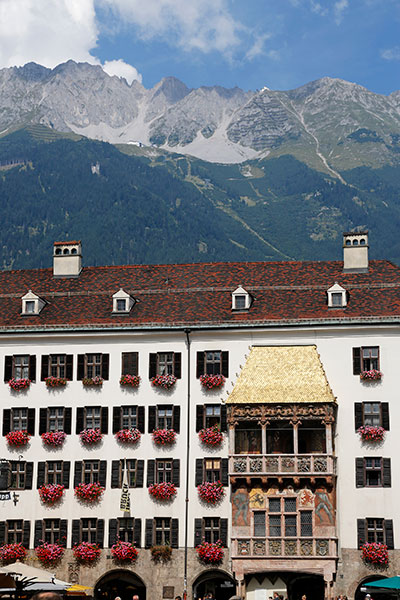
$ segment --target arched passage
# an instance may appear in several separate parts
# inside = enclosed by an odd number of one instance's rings
[[[300,600],[304,594],[308,600],[324,600],[325,596],[325,587],[324,580],[322,575],[318,575],[303,573],[294,576],[288,583],[287,590],[288,588],[288,598],[291,600]]]
[[[212,594],[213,598],[219,600],[228,600],[236,593],[236,585],[234,579],[228,574],[220,570],[207,570],[202,573],[195,581],[193,584],[193,598],[196,599],[200,598],[202,599],[208,594]]]
[[[132,596],[136,594],[138,595],[140,600],[146,600],[146,587],[142,579],[132,571],[121,569],[117,570],[109,571],[98,580],[94,587],[94,596],[96,600],[114,600],[115,597],[119,596],[123,600],[132,600]]]
[[[391,594],[389,593],[387,594],[379,592],[376,596],[373,591],[367,592],[361,590],[365,584],[382,579],[388,578],[384,575],[379,574],[375,574],[364,578],[358,585],[354,596],[354,600],[364,600],[367,593],[371,593],[372,597],[381,600],[388,600],[393,599],[393,593]]]

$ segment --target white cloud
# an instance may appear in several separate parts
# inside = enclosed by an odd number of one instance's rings
[[[142,76],[138,72],[136,68],[126,63],[121,59],[117,59],[119,60],[106,61],[103,66],[104,71],[109,75],[112,76],[114,75],[120,78],[124,78],[130,85],[133,80],[138,80],[141,84],[142,80]]]
[[[311,11],[322,16],[326,16],[328,12],[327,8],[322,6],[321,3],[314,0],[310,0],[310,3]]]
[[[334,15],[336,24],[339,25],[343,19],[343,15],[344,11],[348,8],[348,0],[337,0],[334,5]]]
[[[387,60],[400,60],[400,46],[395,47],[383,50],[380,53],[381,57]]]
[[[270,34],[265,34],[261,35],[256,36],[253,44],[244,57],[248,60],[251,60],[260,55],[264,53],[264,47],[266,40],[270,38]]]

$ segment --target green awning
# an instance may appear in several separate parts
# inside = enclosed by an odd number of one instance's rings
[[[369,588],[369,587],[374,588],[389,589],[396,590],[400,590],[400,576],[394,576],[390,578],[379,579],[379,580],[363,584],[362,587]]]

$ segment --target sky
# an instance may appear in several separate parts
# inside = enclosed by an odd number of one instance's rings
[[[106,73],[123,77],[130,83],[136,78],[148,89],[167,76],[175,76],[188,86],[217,85],[253,90],[265,87],[284,90],[291,89],[325,76],[341,78],[361,85],[376,93],[387,94],[400,88],[400,0],[0,0],[0,67],[21,66],[30,60],[51,68],[70,59],[102,65]]]

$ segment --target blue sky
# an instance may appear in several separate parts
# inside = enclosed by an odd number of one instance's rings
[[[107,72],[131,79],[137,78],[147,87],[151,87],[163,77],[171,75],[181,79],[190,87],[218,84],[227,87],[239,86],[244,89],[258,89],[266,86],[272,89],[290,89],[324,76],[337,77],[361,84],[374,92],[387,94],[400,88],[400,0],[39,0],[0,0],[0,67],[21,65],[32,60],[51,67],[70,58],[102,64]]]

